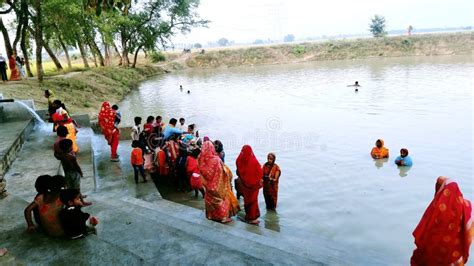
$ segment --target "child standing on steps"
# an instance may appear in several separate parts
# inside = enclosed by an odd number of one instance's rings
[[[133,140],[132,142],[132,146],[133,148],[131,154],[131,163],[134,170],[134,173],[135,183],[138,184],[138,173],[140,170],[140,173],[143,179],[143,182],[146,182],[146,180],[143,163],[144,163],[142,149],[140,148],[140,144],[138,140]]]

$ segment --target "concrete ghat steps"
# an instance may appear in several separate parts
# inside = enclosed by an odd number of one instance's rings
[[[152,203],[130,197],[124,197],[117,201],[112,200],[110,204],[114,204],[118,207],[130,204],[134,206],[132,213],[166,224],[176,229],[220,245],[240,251],[272,264],[291,264],[342,265],[381,265],[385,264],[379,255],[367,250],[361,250],[350,254],[346,250],[357,250],[357,248],[337,244],[308,232],[294,231],[284,234],[238,221],[224,225],[207,220],[203,211],[164,200]],[[109,201],[104,198],[99,201]]]

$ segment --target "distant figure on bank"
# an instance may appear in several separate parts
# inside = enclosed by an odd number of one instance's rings
[[[20,75],[19,70],[16,65],[16,53],[13,53],[9,58],[10,77],[9,81],[16,81],[20,80]]]
[[[358,88],[361,87],[358,82],[359,81],[355,81],[355,83],[351,85],[348,85],[348,87],[355,87],[355,91],[358,92]]]
[[[406,148],[402,148],[400,151],[400,156],[398,156],[395,160],[395,164],[397,164],[399,166],[412,166],[413,164],[411,157],[409,156],[408,155],[409,152],[408,151]]]
[[[177,121],[175,118],[171,118],[169,122],[169,125],[166,126],[163,132],[164,138],[166,140],[170,138],[173,134],[176,134],[180,135],[184,132],[176,128]]]
[[[468,259],[470,246],[474,232],[472,209],[472,205],[470,201],[464,198],[456,182],[449,178],[441,176],[436,181],[434,198],[430,203],[413,233],[416,247],[411,258],[411,266],[434,265],[466,265]]]
[[[27,229],[28,233],[33,233],[36,229],[35,225],[34,225],[31,213],[36,207],[39,211],[39,218],[41,222],[40,226],[46,234],[57,237],[64,234],[59,218],[59,214],[62,209],[63,205],[60,199],[60,192],[64,187],[64,177],[60,176],[53,176],[48,181],[46,185],[45,183],[44,193],[36,196],[33,202],[28,205],[25,209],[24,214],[27,225]]]
[[[213,144],[209,141],[205,141],[202,146],[202,150],[198,158],[198,166],[203,178],[205,190],[205,194],[204,198],[205,202],[206,215],[207,219],[216,221],[222,223],[228,223],[232,221],[230,217],[230,202],[225,187],[226,180],[223,179],[223,165],[220,159],[217,155]]]
[[[0,52],[0,74],[3,82],[9,81],[8,80],[8,79],[6,71],[8,67],[7,68],[7,63],[5,57],[4,58]]]
[[[143,179],[143,182],[146,182],[146,179],[144,169],[143,152],[141,148],[140,149],[140,144],[138,140],[133,140],[132,142],[131,161],[132,166],[134,171],[134,175],[135,183],[138,184],[138,173],[139,171]]]
[[[113,162],[119,162],[119,157],[117,153],[117,150],[120,138],[120,133],[119,128],[115,126],[116,112],[110,106],[109,102],[103,102],[101,109],[98,116],[98,122],[104,136],[111,148],[111,155],[110,160]]]
[[[263,192],[267,209],[271,210],[275,210],[277,205],[278,191],[279,178],[281,173],[279,166],[275,162],[277,156],[273,153],[269,153],[267,156],[267,162],[263,166]]]
[[[118,127],[119,123],[120,125],[121,119],[121,115],[122,117],[120,110],[119,112],[119,108],[118,105],[112,105],[112,109],[114,110],[116,115],[115,118],[114,123],[115,127],[119,128]]]
[[[96,226],[98,223],[97,217],[90,217],[90,214],[82,212],[81,208],[85,206],[84,205],[81,199],[81,195],[79,191],[74,189],[68,189],[61,191],[60,197],[61,201],[65,206],[59,214],[59,216],[65,235],[71,239],[77,239],[82,237],[86,235],[91,232],[95,233],[95,227],[88,227],[85,222],[89,221],[92,226]]]
[[[263,174],[262,167],[258,161],[249,145],[244,145],[236,161],[237,171],[236,190],[242,194],[244,198],[244,206],[246,214],[245,217],[245,221],[250,224],[258,225],[259,223],[258,218],[260,217],[260,213],[258,205],[258,199],[259,189],[262,188],[263,182]]]
[[[373,159],[379,159],[388,158],[389,156],[389,149],[385,148],[384,146],[384,142],[382,139],[378,139],[375,144],[376,146],[371,151],[371,155]]]

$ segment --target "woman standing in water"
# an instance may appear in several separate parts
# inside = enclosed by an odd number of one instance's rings
[[[269,153],[267,156],[267,161],[264,165],[262,171],[263,169],[263,192],[266,204],[266,208],[270,210],[275,210],[277,205],[278,191],[279,178],[281,173],[279,166],[275,162],[277,156],[273,153]]]
[[[426,210],[420,222],[413,233],[415,240],[416,247],[411,258],[411,265],[415,266],[430,265],[465,265],[468,259],[470,246],[474,232],[472,210],[472,206],[470,201],[463,198],[463,196],[456,182],[449,178],[441,176],[437,179],[435,187],[435,194],[434,198]]]
[[[207,219],[216,221],[222,223],[227,223],[233,221],[229,217],[230,203],[226,189],[226,182],[229,182],[223,178],[223,165],[219,157],[216,153],[213,143],[210,141],[205,141],[202,146],[202,150],[198,158],[198,163],[199,169],[203,178],[205,190],[205,194],[204,198],[205,202],[206,215]]]
[[[248,223],[257,225],[259,223],[258,219],[260,215],[258,204],[258,196],[259,190],[262,186],[262,179],[263,175],[262,168],[249,145],[244,145],[236,161],[237,169],[238,181],[237,181],[239,193],[241,193],[244,197],[244,207],[246,212],[245,221]]]

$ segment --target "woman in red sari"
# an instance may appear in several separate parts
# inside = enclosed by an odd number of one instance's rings
[[[462,265],[466,264],[469,254],[469,249],[474,232],[471,202],[463,198],[463,196],[456,182],[446,177],[438,177],[436,184],[434,198],[426,210],[420,222],[413,233],[415,240],[416,247],[411,258],[411,265],[417,266],[426,265]]]
[[[263,192],[266,204],[266,208],[270,210],[275,210],[277,205],[278,191],[279,178],[281,173],[279,166],[275,163],[276,157],[274,153],[270,153],[266,156],[268,161],[264,164],[263,169]]]
[[[235,184],[238,184],[238,190],[244,197],[244,206],[246,214],[245,221],[251,224],[257,224],[259,223],[258,219],[260,215],[258,204],[258,196],[259,190],[262,186],[262,179],[263,175],[262,168],[249,145],[244,145],[236,161],[238,180]]]
[[[119,130],[114,123],[116,115],[116,112],[113,110],[108,102],[103,102],[101,109],[98,116],[98,122],[104,136],[108,143],[111,147],[111,161],[118,162],[117,148],[119,143],[120,135]]]
[[[16,65],[16,53],[13,53],[9,58],[9,67],[11,72],[10,77],[10,81],[17,81],[21,79],[19,71]]]
[[[233,221],[229,217],[229,212],[230,204],[226,189],[226,183],[227,181],[222,178],[223,168],[222,162],[219,156],[216,154],[214,146],[211,141],[205,141],[202,146],[202,150],[198,158],[198,163],[199,169],[203,178],[205,190],[205,194],[204,198],[205,202],[206,214],[207,219],[208,219],[223,223],[227,223]]]

